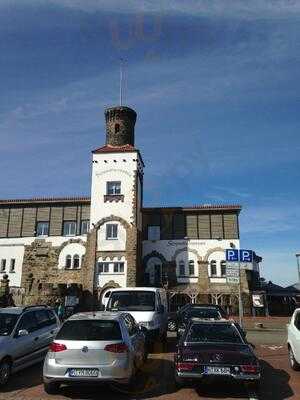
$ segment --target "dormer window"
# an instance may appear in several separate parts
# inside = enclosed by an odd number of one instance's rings
[[[120,124],[116,123],[115,126],[115,133],[119,133],[120,129]]]
[[[121,182],[119,181],[110,181],[112,182],[107,182],[107,195],[120,195],[121,193]]]

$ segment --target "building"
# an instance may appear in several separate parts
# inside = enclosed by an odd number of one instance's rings
[[[202,205],[190,207],[171,207],[143,208],[143,160],[139,150],[134,147],[136,112],[129,107],[119,106],[105,110],[106,130],[106,144],[92,152],[92,177],[90,197],[68,198],[39,198],[23,200],[0,200],[0,274],[7,274],[12,287],[22,288],[27,303],[49,300],[58,295],[75,294],[86,301],[102,297],[109,288],[141,285],[164,286],[168,289],[172,307],[191,301],[211,301],[235,308],[237,303],[237,287],[226,283],[225,249],[231,247],[239,248],[239,214],[242,208],[238,205]],[[241,278],[244,303],[250,307],[251,292],[256,286],[259,274],[258,265],[248,264],[241,272]]]

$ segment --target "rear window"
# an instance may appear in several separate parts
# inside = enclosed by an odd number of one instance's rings
[[[189,318],[193,318],[210,319],[214,319],[216,320],[221,319],[221,315],[219,311],[215,309],[209,308],[193,308],[187,312],[186,317]]]
[[[70,320],[65,322],[61,328],[56,336],[56,339],[67,340],[74,340],[97,341],[103,341],[122,340],[122,337],[120,329],[119,323],[115,321],[93,320]]]
[[[195,323],[197,324],[192,324],[186,336],[185,341],[191,343],[238,343],[243,343],[240,335],[236,327],[230,324],[224,324],[220,323],[216,324],[202,323]]]

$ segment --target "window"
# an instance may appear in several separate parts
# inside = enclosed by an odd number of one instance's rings
[[[82,220],[81,223],[81,229],[80,231],[82,235],[87,234],[89,230],[89,220]]]
[[[37,321],[38,327],[40,329],[48,326],[52,324],[49,318],[49,314],[48,314],[47,310],[37,310],[35,313],[35,317]]]
[[[107,262],[98,262],[98,273],[109,273],[109,263]]]
[[[66,258],[65,268],[68,269],[70,269],[72,265],[72,259],[71,255],[67,255]]]
[[[66,236],[75,236],[76,234],[76,222],[74,221],[65,221],[63,225],[63,235]]]
[[[160,240],[160,226],[148,226],[148,240]]]
[[[76,269],[80,268],[80,260],[79,255],[75,254],[77,255],[74,255],[73,260],[73,268]]]
[[[220,264],[221,268],[221,275],[222,277],[226,277],[226,261],[222,260]]]
[[[116,224],[107,224],[106,227],[106,239],[117,239],[118,231],[118,225]]]
[[[182,259],[179,263],[179,276],[185,276],[185,264],[183,260]]]
[[[56,339],[65,340],[88,341],[118,341],[122,340],[122,335],[118,321],[100,320],[94,319],[86,319],[84,320],[69,320],[64,323],[59,331],[56,336]]]
[[[214,260],[213,259],[210,263],[210,268],[211,276],[216,276],[217,274],[216,261]]]
[[[121,193],[121,182],[119,181],[109,181],[111,182],[107,182],[107,195],[120,195]]]
[[[122,262],[115,262],[114,265],[114,273],[123,273],[124,271],[124,263]]]
[[[37,322],[35,317],[34,312],[27,312],[21,319],[19,323],[16,331],[18,332],[20,330],[26,330],[30,333],[38,329],[38,327]]]
[[[37,222],[36,231],[36,236],[48,236],[49,234],[49,222]]]
[[[190,260],[189,263],[189,275],[190,275],[194,276],[195,274],[194,260]]]
[[[15,272],[15,264],[16,260],[15,259],[11,259],[10,262],[10,270],[11,274],[13,272]]]
[[[6,268],[6,259],[2,259],[1,262],[0,272],[5,272]]]

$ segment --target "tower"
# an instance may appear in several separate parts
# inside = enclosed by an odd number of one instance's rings
[[[91,200],[91,229],[97,232],[95,255],[95,264],[94,287],[100,291],[104,288],[120,286],[135,286],[137,282],[138,266],[141,256],[141,242],[142,216],[141,212],[143,195],[143,169],[144,165],[139,150],[134,147],[134,132],[137,115],[133,109],[123,106],[105,109],[106,133],[106,144],[92,152],[92,177]]]

